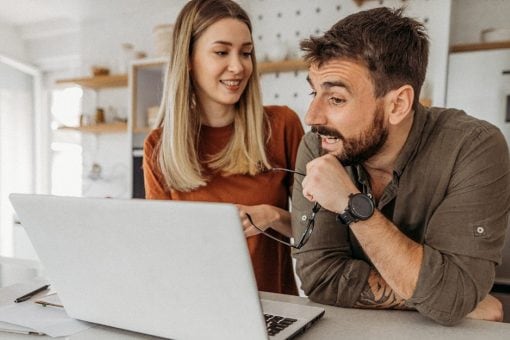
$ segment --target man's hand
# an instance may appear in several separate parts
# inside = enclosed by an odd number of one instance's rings
[[[349,176],[345,169],[335,156],[328,154],[315,159],[309,162],[306,167],[306,177],[302,180],[303,192],[303,196],[310,201],[319,203],[324,208],[330,211],[339,213],[344,211],[348,204],[348,198],[349,194],[359,192]]]
[[[501,302],[497,299],[491,295],[487,295],[477,306],[473,311],[466,316],[466,318],[500,322],[503,321],[503,308]]]

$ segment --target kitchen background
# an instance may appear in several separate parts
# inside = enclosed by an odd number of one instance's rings
[[[0,255],[32,259],[35,255],[20,226],[15,224],[7,196],[11,192],[37,192],[67,195],[129,198],[143,194],[133,175],[139,179],[140,147],[147,130],[148,109],[157,105],[160,94],[162,71],[165,59],[157,47],[169,26],[156,26],[173,23],[185,0],[37,0],[0,1],[0,201]],[[471,114],[496,124],[510,141],[509,119],[510,74],[503,72],[510,69],[510,1],[498,0],[238,0],[251,16],[254,29],[253,35],[259,62],[291,60],[276,67],[269,63],[262,76],[264,103],[290,105],[303,119],[309,100],[306,73],[299,61],[298,41],[311,35],[322,33],[339,19],[354,12],[380,6],[407,7],[407,14],[425,22],[431,41],[428,75],[421,96],[423,103],[462,108]],[[83,82],[91,77],[94,65],[109,69],[112,83]],[[102,108],[106,123],[101,130],[91,124],[97,116],[97,108]],[[510,282],[510,264],[500,268],[501,278]]]

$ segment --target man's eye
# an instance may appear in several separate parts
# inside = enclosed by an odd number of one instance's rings
[[[317,93],[316,91],[311,91],[309,94],[310,96],[315,97]]]
[[[334,97],[330,97],[329,100],[332,104],[337,105],[343,104],[345,101],[345,100],[340,98]]]

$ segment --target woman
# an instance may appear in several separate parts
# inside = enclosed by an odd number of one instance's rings
[[[289,248],[261,234],[247,219],[248,213],[255,224],[263,229],[271,228],[273,234],[288,238],[291,234],[288,204],[293,177],[286,172],[264,171],[273,168],[294,168],[297,148],[304,131],[297,115],[287,107],[262,107],[250,21],[245,11],[235,2],[228,0],[191,0],[182,10],[175,23],[173,39],[173,51],[166,79],[158,126],[144,141],[144,169],[146,198],[151,199],[166,199],[238,203],[259,290],[289,294],[297,294]]]

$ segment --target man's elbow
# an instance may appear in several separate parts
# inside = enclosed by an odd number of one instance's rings
[[[421,305],[414,306],[421,314],[444,326],[453,326],[459,323],[465,318],[490,321],[503,321],[503,307],[500,301],[488,294],[483,300],[478,303],[474,309],[472,307],[474,303],[458,296],[455,300],[458,302],[453,304],[448,312],[443,311],[433,308],[426,303]]]
[[[499,322],[503,321],[504,312],[502,303],[498,299],[493,296],[489,294],[481,301],[473,311],[467,314],[466,318],[482,320]]]

